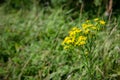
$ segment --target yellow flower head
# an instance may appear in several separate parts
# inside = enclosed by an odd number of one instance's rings
[[[86,40],[88,38],[84,36],[80,36],[79,39],[82,40]]]
[[[95,30],[98,28],[95,26],[93,26],[92,29]]]
[[[88,29],[87,29],[83,32],[86,34],[87,34],[91,31]]]
[[[70,31],[69,34],[71,37],[76,35],[76,32],[74,31]]]
[[[87,24],[83,23],[82,26],[82,27],[84,30],[93,26],[93,24]]]
[[[76,35],[76,34],[81,32],[82,30],[76,27],[74,27],[74,29],[73,27],[71,31],[69,31],[69,35],[72,37]]]
[[[101,25],[105,25],[105,21],[103,20],[101,20],[99,21]]]
[[[67,44],[73,43],[75,41],[70,37],[66,37],[63,42],[62,45]]]
[[[100,18],[95,18],[94,21],[98,21],[99,19]]]
[[[87,24],[83,23],[82,26],[82,28],[87,28]]]
[[[81,41],[79,44],[79,45],[83,45],[87,43],[85,41]]]
[[[86,44],[86,41],[87,37],[83,36],[79,36],[79,37],[75,44],[77,46],[78,44],[78,46]]]

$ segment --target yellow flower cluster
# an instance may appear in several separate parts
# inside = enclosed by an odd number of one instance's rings
[[[86,44],[87,37],[83,36],[79,36],[77,41],[76,41],[75,45],[79,45],[78,46]]]
[[[103,20],[98,19],[100,18],[95,18],[94,20],[95,22],[99,22],[99,24],[104,25],[105,25],[105,21]]]
[[[69,31],[69,35],[66,37],[65,38],[63,42],[62,43],[63,47],[64,45],[64,49],[68,49],[73,46],[73,47],[76,46],[82,46],[88,43],[87,42],[87,41],[89,34],[93,33],[91,34],[95,34],[95,32],[97,32],[101,27],[101,26],[105,25],[105,21],[98,19],[100,18],[96,18],[92,20],[88,20],[81,25],[81,28],[75,27],[74,27]]]
[[[63,42],[63,44],[70,44],[74,43],[75,38],[73,37],[66,37]]]
[[[82,28],[85,34],[88,34],[89,33],[98,31],[101,27],[101,26],[105,25],[105,21],[103,20],[98,19],[100,18],[94,18],[96,19],[89,21],[91,20],[88,20],[82,24]]]
[[[66,37],[65,38],[63,42],[62,41],[62,45],[64,45],[64,49],[67,49],[71,46],[78,46],[86,44],[87,37],[79,35],[83,32],[82,31],[80,28],[75,27],[73,28],[69,31],[69,35]]]
[[[93,24],[87,23],[83,23],[82,26],[82,28],[85,34],[87,34],[92,30],[90,29],[96,30],[97,29]]]
[[[71,29],[73,30],[69,31],[70,38],[71,37],[76,37],[74,36],[82,31],[82,30],[76,27],[75,27],[73,28]]]

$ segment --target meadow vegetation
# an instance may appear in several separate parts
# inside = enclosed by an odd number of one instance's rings
[[[67,10],[62,7],[50,8],[52,7],[40,7],[33,5],[30,10],[22,9],[17,10],[13,8],[6,12],[6,5],[2,5],[0,8],[0,80],[119,80],[120,78],[120,15],[112,16],[111,19],[107,19],[102,16],[100,16],[93,14],[93,16],[87,12],[83,12],[81,16],[81,14],[76,15],[73,19],[74,14],[71,10]]]

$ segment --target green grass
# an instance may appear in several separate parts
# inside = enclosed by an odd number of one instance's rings
[[[80,54],[81,50],[79,49],[76,50],[71,52],[64,50],[62,45],[61,44],[64,39],[64,37],[68,35],[68,31],[73,27],[75,26],[79,26],[88,18],[87,14],[83,14],[81,18],[79,15],[77,19],[73,19],[71,18],[71,14],[67,14],[70,12],[60,9],[51,9],[47,10],[34,8],[30,11],[14,11],[10,14],[6,14],[3,12],[3,8],[0,8],[0,79],[5,80],[119,80],[120,78],[120,27],[119,20],[120,22],[120,17],[116,18],[112,18],[111,21],[107,21],[106,29],[99,33],[99,36],[95,42],[96,46],[96,47],[93,48],[93,53],[88,55],[91,55],[89,62],[87,63],[82,59]],[[90,68],[86,68],[87,65]]]

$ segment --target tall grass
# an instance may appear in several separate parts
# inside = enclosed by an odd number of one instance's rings
[[[120,24],[119,25],[120,18],[113,18],[109,23],[108,21],[106,27],[105,25],[105,30],[102,31],[98,34],[99,36],[95,42],[96,46],[93,51],[93,53],[88,55],[91,55],[91,62],[85,65],[90,67],[90,70],[87,69],[83,63],[84,61],[79,54],[82,51],[78,49],[74,51],[70,52],[64,50],[62,45],[61,44],[65,36],[68,35],[68,31],[74,26],[79,26],[87,19],[87,15],[83,13],[83,16],[76,19],[72,19],[70,16],[69,11],[65,11],[61,9],[38,9],[34,7],[31,11],[25,12],[21,10],[14,13],[8,14],[2,13],[2,9],[1,8],[0,15],[0,68],[0,79],[5,80],[119,80],[120,76],[120,26],[119,28]]]

